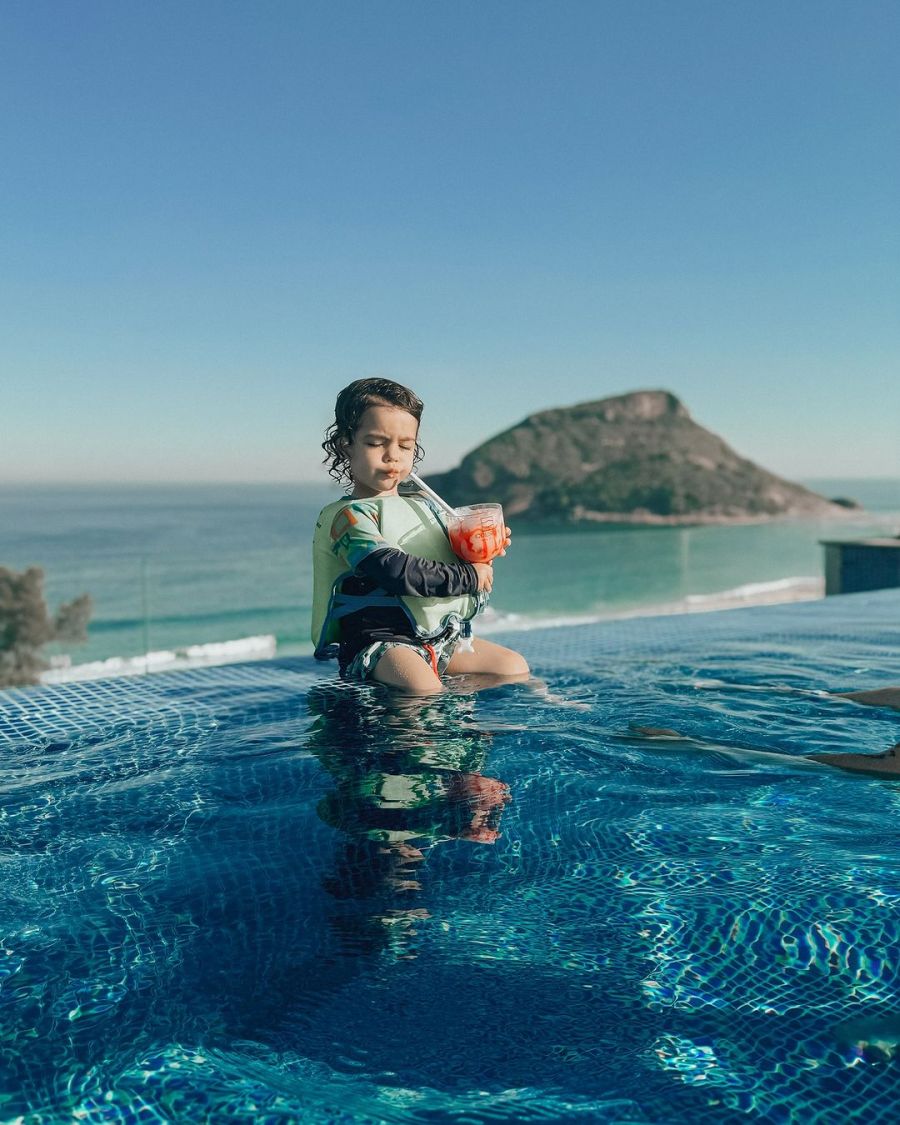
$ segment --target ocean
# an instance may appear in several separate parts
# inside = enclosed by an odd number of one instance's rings
[[[50,648],[56,667],[48,678],[55,679],[263,656],[308,653],[312,581],[310,542],[316,514],[336,493],[326,485],[251,484],[239,485],[7,486],[0,488],[0,564],[18,570],[33,564],[44,568],[46,595],[50,608],[86,592],[95,602],[87,643],[67,651]],[[626,616],[696,611],[817,598],[823,595],[823,554],[820,539],[900,534],[900,480],[820,480],[804,482],[824,495],[852,497],[865,507],[842,518],[682,528],[601,527],[593,530],[536,531],[512,520],[513,544],[506,558],[499,560],[491,604],[475,633],[579,623]]]

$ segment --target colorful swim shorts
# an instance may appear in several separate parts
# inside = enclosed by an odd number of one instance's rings
[[[444,672],[456,648],[459,637],[459,627],[453,627],[429,643],[410,641],[395,641],[375,642],[360,650],[347,666],[341,669],[341,677],[345,680],[365,681],[370,679],[379,660],[390,648],[407,647],[418,653],[432,669],[438,677]]]

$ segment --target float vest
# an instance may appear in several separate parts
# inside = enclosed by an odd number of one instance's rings
[[[484,594],[463,595],[455,597],[425,597],[392,595],[379,588],[366,595],[346,595],[341,592],[341,581],[353,573],[332,550],[331,527],[338,512],[353,501],[346,497],[326,506],[319,515],[313,541],[314,588],[312,614],[312,636],[316,657],[323,660],[337,655],[337,643],[340,638],[339,620],[345,615],[370,607],[399,607],[405,610],[416,636],[425,640],[436,638],[451,624],[467,622],[485,607],[487,599]],[[459,562],[450,545],[445,528],[430,503],[420,495],[397,495],[369,501],[378,507],[378,524],[387,546],[396,547],[414,556],[447,563]]]

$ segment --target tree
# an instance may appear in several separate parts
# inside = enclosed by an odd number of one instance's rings
[[[0,687],[18,686],[36,683],[48,664],[41,654],[42,647],[53,640],[79,644],[87,639],[87,626],[92,610],[92,600],[86,593],[60,607],[52,618],[43,595],[44,571],[38,567],[31,567],[20,573],[0,566]]]

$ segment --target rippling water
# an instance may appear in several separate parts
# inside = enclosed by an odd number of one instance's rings
[[[536,682],[474,693],[471,682],[428,704],[405,703],[373,689],[343,687],[306,658],[47,688],[0,696],[0,901],[0,1113],[4,1120],[402,1122],[796,1120],[836,1123],[895,1120],[900,1059],[900,857],[896,835],[900,784],[844,774],[804,760],[810,751],[882,751],[899,738],[897,713],[833,698],[827,692],[900,683],[897,592],[690,619],[655,619],[517,635],[547,689]],[[681,740],[650,737],[637,727],[676,728]]]

